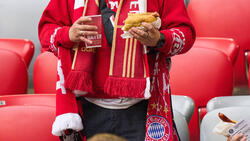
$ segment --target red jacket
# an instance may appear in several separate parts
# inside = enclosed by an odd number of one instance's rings
[[[60,51],[69,52],[75,44],[69,40],[69,30],[72,24],[80,17],[83,10],[83,0],[51,0],[49,4],[44,11],[39,24],[39,37],[42,47],[41,51],[52,51],[56,55],[58,55],[58,78],[59,82],[56,86],[61,89],[57,91],[57,103],[56,114],[59,119],[54,122],[53,129],[55,132],[52,131],[54,135],[60,136],[60,130],[67,129],[67,126],[62,125],[61,121],[66,122],[67,120],[62,120],[63,115],[68,115],[65,113],[78,113],[74,95],[62,86],[66,77],[71,69],[71,64],[67,64],[61,59],[66,57],[59,56],[63,53]],[[193,44],[195,39],[195,32],[187,13],[183,0],[147,0],[147,12],[158,12],[162,21],[160,32],[164,34],[166,40],[164,46],[156,49],[161,53],[159,60],[162,62],[174,55],[187,52]],[[93,74],[94,78],[93,79],[95,94],[99,97],[105,93],[103,91],[104,87],[104,83],[107,78],[109,73],[109,69],[111,49],[106,40],[103,40],[102,47],[96,50],[95,67]],[[130,6],[126,5],[132,11],[139,10],[135,0],[124,0],[126,4],[130,4]],[[110,8],[116,12],[119,0],[106,0]],[[156,55],[149,55],[149,68],[152,74],[154,59],[151,59]],[[164,70],[163,75],[164,79],[168,79],[164,74],[168,74],[168,67],[159,64],[160,70]],[[92,8],[87,9],[87,13],[94,9],[98,8],[95,4],[96,0],[90,0]],[[69,127],[76,130],[81,130],[83,127]],[[75,126],[81,124],[80,120]],[[69,54],[67,58],[73,58]],[[164,83],[159,82],[163,85],[158,88],[162,88]],[[171,98],[168,97],[168,104],[170,104],[169,99]],[[123,19],[126,15],[122,15]],[[168,119],[170,122],[171,117]]]
[[[159,59],[162,61],[174,55],[184,53],[188,51],[194,43],[195,37],[195,32],[193,27],[188,16],[183,0],[147,0],[147,12],[158,12],[162,21],[160,32],[164,34],[166,40],[164,46],[157,49],[161,54],[162,59]],[[83,8],[82,6],[79,6],[83,0],[51,0],[49,4],[46,8],[41,18],[39,25],[39,38],[42,46],[41,51],[51,51],[60,58],[60,54],[58,55],[58,49],[62,48],[62,50],[70,50],[76,43],[71,42],[69,38],[69,30],[71,26],[81,15]],[[93,76],[94,88],[96,89],[95,93],[99,95],[103,94],[104,83],[109,74],[110,54],[110,47],[105,39],[103,41],[102,47],[96,50],[96,58],[95,68]],[[65,95],[60,95],[57,99],[57,115],[61,115],[67,113],[78,113],[75,102],[71,102],[76,98],[71,94],[67,94],[66,90],[62,86],[61,93],[65,93]],[[118,0],[106,0],[110,8],[116,12],[118,5]],[[66,79],[68,73],[66,73],[71,70],[71,65],[65,66],[60,66],[62,62],[61,61],[58,62],[59,69],[63,68],[65,72],[62,73]],[[136,5],[133,5],[132,2],[130,4],[131,10],[136,10]],[[149,64],[150,70],[153,70],[153,63]],[[151,55],[149,57],[149,63],[152,62]],[[64,105],[68,105],[62,107],[58,105]],[[93,3],[94,0],[88,0]],[[59,74],[61,70],[58,71]],[[60,79],[60,76],[57,78]],[[163,70],[167,70],[166,68]]]
[[[190,49],[195,39],[195,32],[193,27],[188,16],[183,0],[148,0],[147,8],[149,12],[153,12],[157,11],[160,15],[162,22],[162,26],[160,32],[164,34],[166,39],[165,45],[158,50],[163,53],[168,57],[178,54],[184,53]],[[41,51],[51,51],[57,54],[57,47],[72,48],[75,43],[71,42],[68,34],[70,27],[74,22],[78,18],[73,14],[81,9],[74,9],[74,7],[77,8],[74,0],[51,0],[49,4],[45,10],[41,18],[39,25],[39,38],[42,46]],[[97,50],[97,63],[95,68],[103,68],[101,69],[95,69],[94,78],[94,87],[101,91],[102,91],[104,83],[108,75],[110,55],[110,48],[107,43],[103,43],[104,47]],[[110,8],[114,8],[112,10],[116,11],[115,2],[119,0],[106,0]],[[54,29],[58,29],[56,33]],[[181,44],[184,43],[184,45]]]

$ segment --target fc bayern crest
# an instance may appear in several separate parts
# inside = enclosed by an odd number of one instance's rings
[[[145,141],[168,141],[170,134],[170,128],[169,124],[165,118],[161,116],[156,115],[152,115],[148,117],[147,122],[147,133],[146,133],[147,135]]]

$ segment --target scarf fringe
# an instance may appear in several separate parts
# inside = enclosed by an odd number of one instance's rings
[[[144,96],[145,99],[149,99],[151,97],[150,88],[150,79],[148,76],[146,79],[146,86]]]
[[[73,91],[77,90],[93,94],[93,88],[92,75],[89,73],[81,71],[77,71],[73,70],[75,71],[72,70],[68,75],[65,83],[65,87]]]
[[[110,96],[114,97],[118,97],[135,98],[146,98],[144,97],[146,85],[146,79],[144,78],[140,79],[130,78],[122,78],[112,77],[108,77],[105,83],[104,88],[104,92]]]

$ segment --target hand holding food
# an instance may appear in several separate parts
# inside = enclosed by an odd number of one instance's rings
[[[148,46],[156,46],[160,38],[160,34],[159,29],[161,26],[161,21],[157,12],[152,12],[154,13],[129,13],[127,18],[124,22],[125,24],[122,29],[123,31],[124,29],[124,34],[120,35],[124,38],[133,38],[133,37],[141,42],[143,45]]]
[[[236,124],[236,121],[234,121],[228,118],[228,117],[221,113],[218,113],[218,116],[221,120],[215,127],[213,130],[213,132],[214,132],[221,135],[228,136],[230,135],[227,133],[227,131],[228,129],[232,127],[232,126]]]
[[[232,137],[230,136],[227,141],[247,141],[247,138],[242,136],[244,135],[241,133],[242,134],[238,134]]]
[[[141,27],[143,22],[150,23],[152,23],[156,21],[157,19],[158,16],[159,18],[159,14],[156,12],[152,13],[146,12],[148,13],[128,13],[128,17],[127,18],[124,22],[125,24],[122,29],[122,30],[127,31],[131,28],[134,27]]]

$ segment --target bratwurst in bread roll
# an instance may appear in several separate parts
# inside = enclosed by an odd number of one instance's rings
[[[231,123],[236,124],[237,122],[228,118],[228,117],[221,113],[218,113],[219,118],[222,120],[222,121]]]
[[[227,133],[228,128],[229,129],[237,123],[237,121],[232,120],[227,117],[227,116],[222,113],[218,113],[218,117],[222,120],[214,127],[213,132],[219,134],[219,135],[223,135],[227,137],[230,135]]]
[[[124,22],[125,24],[122,29],[124,31],[128,31],[130,28],[135,27],[140,27],[142,22],[152,23],[156,21],[157,19],[158,16],[159,18],[159,14],[156,12],[147,12],[145,13],[128,13],[128,16]]]

